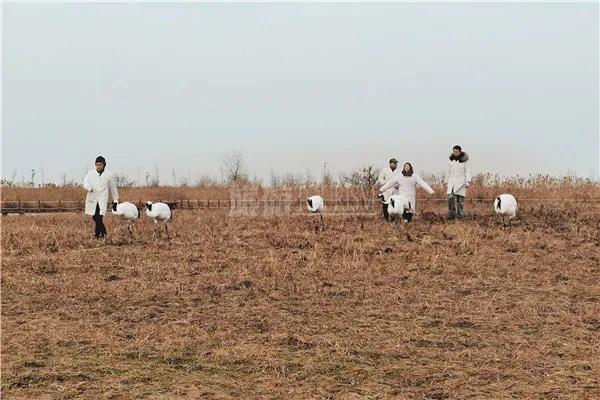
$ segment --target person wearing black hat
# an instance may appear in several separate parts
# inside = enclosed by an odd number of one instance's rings
[[[95,169],[88,172],[83,182],[83,188],[87,191],[85,207],[85,214],[92,216],[95,223],[95,238],[104,238],[107,233],[106,228],[103,222],[103,216],[107,213],[107,208],[109,193],[114,201],[118,202],[119,198],[116,183],[111,173],[106,170],[106,161],[104,157],[98,156],[95,161]]]
[[[400,171],[397,167],[398,167],[398,161],[394,158],[389,159],[389,165],[383,168],[380,172],[378,179],[378,183],[382,186],[388,181],[397,176]],[[389,220],[389,214],[387,208],[387,201],[390,196],[397,194],[398,187],[397,185],[391,187],[383,193],[383,215],[385,220]]]

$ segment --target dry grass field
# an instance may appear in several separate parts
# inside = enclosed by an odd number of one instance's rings
[[[600,202],[522,202],[520,215],[512,229],[504,229],[488,203],[467,203],[468,219],[458,222],[443,221],[444,202],[422,202],[412,225],[385,224],[377,215],[329,215],[324,233],[316,231],[313,216],[303,214],[266,216],[232,215],[224,210],[175,211],[172,237],[153,234],[153,223],[144,217],[138,223],[133,239],[112,215],[106,217],[109,237],[104,243],[92,240],[92,219],[77,213],[2,216],[2,399],[317,399],[600,399]],[[600,198],[597,186],[553,194],[577,198]]]

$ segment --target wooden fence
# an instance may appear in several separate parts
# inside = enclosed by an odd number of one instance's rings
[[[272,200],[266,199],[231,199],[162,200],[173,209],[193,210],[198,209],[227,209],[234,210],[238,209],[275,208],[304,209],[306,199],[285,200],[279,199]],[[1,201],[0,211],[3,216],[12,213],[24,214],[29,213],[76,212],[83,212],[85,204],[85,200],[67,200],[49,201],[39,200],[27,201],[17,200],[15,201]],[[338,207],[340,208],[370,210],[380,205],[379,199],[330,199],[325,201],[326,208]],[[567,202],[600,204],[600,198],[588,199],[535,199],[519,199],[519,202]],[[467,198],[465,202],[470,203],[492,202],[494,199]],[[446,202],[446,199],[434,198],[423,198],[418,201],[426,204],[430,202]],[[139,200],[135,203],[141,210],[145,205],[144,201]]]

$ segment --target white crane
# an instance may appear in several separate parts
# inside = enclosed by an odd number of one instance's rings
[[[128,230],[131,236],[133,233],[133,223],[140,215],[138,207],[132,203],[128,202],[119,203],[113,200],[111,213],[119,217],[127,222]]]
[[[501,194],[495,198],[494,205],[494,209],[497,215],[502,216],[503,226],[506,226],[505,219],[508,216],[508,226],[511,226],[511,219],[515,218],[517,213],[517,201],[513,195],[509,194]]]
[[[323,216],[324,208],[324,201],[322,197],[318,195],[314,195],[307,198],[307,208],[309,212],[314,214],[317,213],[320,215],[321,229],[324,230],[324,220]]]
[[[168,204],[160,202],[154,203],[150,201],[146,201],[146,215],[154,220],[156,227],[159,222],[164,222],[165,228],[167,235],[169,234],[168,227],[167,223],[172,220],[172,213],[170,208]]]

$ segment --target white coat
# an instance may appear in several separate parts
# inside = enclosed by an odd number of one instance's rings
[[[405,196],[409,200],[412,207],[409,212],[414,213],[416,210],[416,187],[420,186],[430,194],[434,193],[434,191],[427,183],[423,181],[421,177],[414,173],[410,176],[406,176],[402,174],[399,174],[391,179],[379,189],[382,193],[392,187],[398,186],[398,195]]]
[[[383,186],[391,179],[397,176],[401,172],[401,168],[396,168],[393,172],[389,165],[383,168],[382,168],[378,177],[378,183]],[[398,187],[392,186],[382,193],[384,196],[384,201],[386,201],[393,195],[398,195]]]
[[[447,185],[447,194],[449,195],[452,193],[462,196],[466,196],[466,189],[471,183],[471,172],[467,161],[469,158],[467,154],[463,152],[457,159],[451,158],[449,162],[448,173],[446,181]]]
[[[113,200],[118,202],[118,194],[117,187],[112,174],[106,170],[100,175],[94,168],[93,170],[89,171],[84,179],[83,184],[84,189],[87,191],[85,207],[85,214],[94,216],[97,203],[99,206],[101,216],[102,215],[106,215],[109,191]]]

